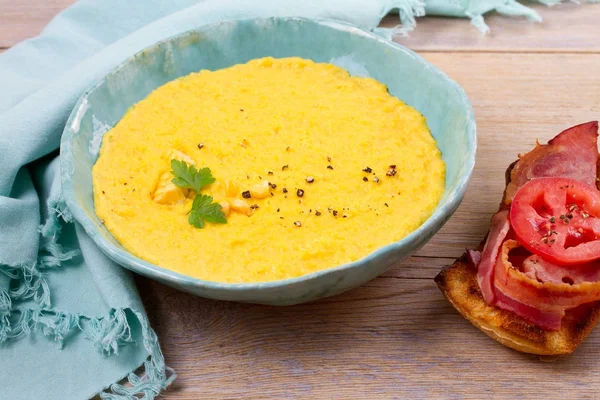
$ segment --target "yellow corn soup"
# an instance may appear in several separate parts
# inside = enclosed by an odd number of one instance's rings
[[[167,269],[206,280],[232,283],[269,281],[299,276],[357,260],[379,248],[402,238],[417,228],[431,215],[445,189],[445,164],[422,114],[388,93],[386,86],[370,78],[352,77],[343,68],[298,58],[263,58],[217,71],[200,71],[165,84],[130,109],[118,124],[104,136],[98,160],[93,169],[94,200],[97,215],[118,241],[134,255]],[[226,224],[208,223],[201,229],[192,226],[187,219],[196,192],[172,184],[171,162],[174,158],[199,168],[208,167],[217,181],[200,192],[212,196],[227,216]]]

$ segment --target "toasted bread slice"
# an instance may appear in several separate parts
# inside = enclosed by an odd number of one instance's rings
[[[522,352],[540,355],[557,355],[568,354],[574,351],[589,334],[600,318],[600,301],[590,304],[586,304],[571,310],[567,311],[559,331],[546,331],[531,323],[512,312],[487,304],[483,298],[480,288],[477,282],[477,270],[468,262],[466,252],[450,266],[439,273],[435,278],[435,282],[448,300],[465,318],[493,339],[509,347]],[[510,172],[517,162],[513,162],[506,171],[506,184],[510,183]],[[500,205],[500,209],[507,207],[504,200],[506,192]],[[484,247],[481,243],[479,250]]]

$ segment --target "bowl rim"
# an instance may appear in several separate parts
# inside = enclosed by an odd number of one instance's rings
[[[477,146],[476,122],[471,103],[462,87],[441,70],[408,48],[369,31],[347,22],[329,18],[283,17],[257,17],[232,19],[204,25],[165,38],[131,55],[93,84],[79,97],[69,116],[62,134],[60,147],[61,183],[63,197],[68,208],[97,246],[110,258],[123,267],[132,271],[154,279],[159,278],[174,283],[209,289],[239,291],[266,289],[275,289],[302,282],[317,279],[323,276],[357,268],[417,240],[421,236],[429,232],[437,233],[463,200],[474,169]],[[78,130],[73,127],[78,124],[79,113],[88,109],[87,101],[89,94],[95,90],[127,64],[147,51],[175,40],[226,24],[255,23],[278,21],[300,23],[315,23],[332,29],[366,37],[402,53],[418,61],[423,67],[443,80],[459,94],[461,106],[467,112],[466,136],[467,146],[471,151],[466,157],[466,170],[459,178],[455,187],[446,194],[444,203],[439,202],[431,216],[416,229],[402,239],[388,244],[357,260],[296,277],[263,282],[229,283],[205,280],[176,272],[149,262],[134,255],[125,249],[121,249],[104,239],[91,220],[79,205],[74,195],[72,175],[73,164],[71,142]]]

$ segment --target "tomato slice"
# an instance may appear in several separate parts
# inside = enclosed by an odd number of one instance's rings
[[[531,252],[551,262],[561,265],[571,265],[589,262],[600,258],[600,191],[584,183],[567,178],[536,178],[523,185],[517,192],[512,203],[510,213],[510,222],[515,234],[523,246]]]

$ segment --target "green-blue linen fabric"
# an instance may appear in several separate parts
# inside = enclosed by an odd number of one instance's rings
[[[82,0],[57,16],[38,37],[24,42],[0,55],[0,371],[0,399],[16,400],[47,399],[86,399],[98,394],[103,398],[117,400],[152,399],[174,379],[174,373],[166,367],[156,336],[150,327],[130,274],[107,258],[72,219],[61,198],[58,147],[65,122],[76,100],[86,89],[129,56],[159,40],[208,23],[237,18],[279,16],[297,16],[341,19],[390,37],[393,33],[405,33],[415,26],[415,17],[426,13],[471,18],[480,30],[486,30],[481,15],[493,10],[510,15],[520,15],[539,21],[537,14],[513,0],[430,0],[425,4],[418,0],[255,0],[170,0]],[[391,10],[397,11],[402,25],[394,29],[376,29],[381,18]]]

